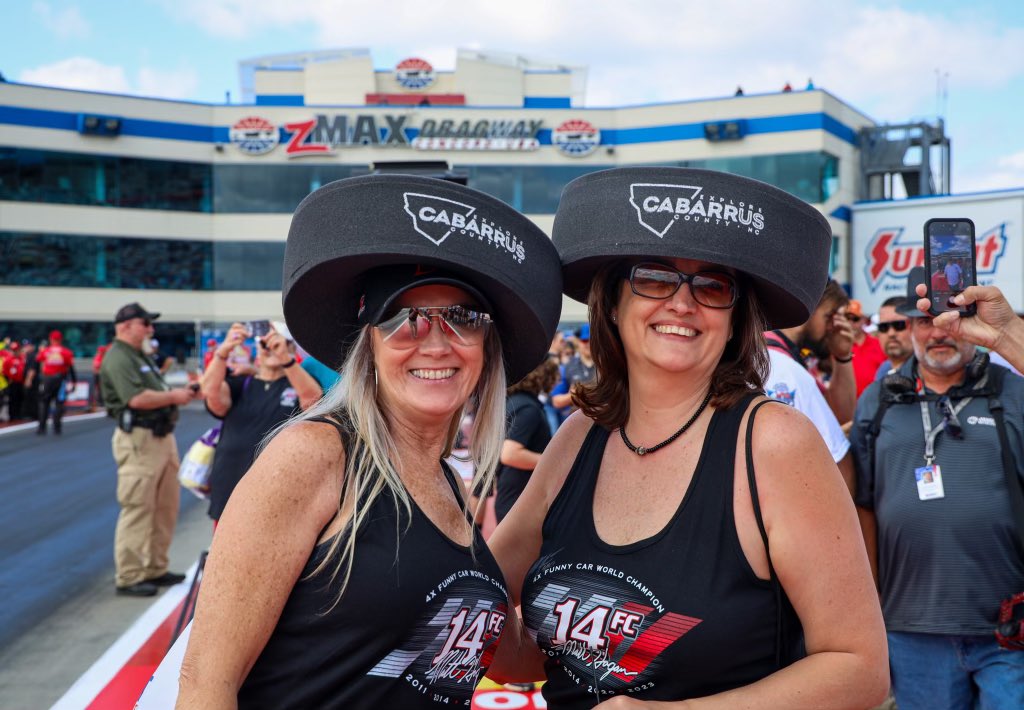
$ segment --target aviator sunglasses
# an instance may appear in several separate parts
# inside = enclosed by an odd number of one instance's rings
[[[454,337],[461,345],[477,345],[482,343],[492,319],[488,313],[473,310],[460,305],[437,307],[411,307],[403,308],[376,326],[384,335],[383,340],[393,347],[403,349],[415,347],[419,341],[428,337],[434,320],[438,322],[444,335],[450,340]]]
[[[894,330],[896,332],[903,332],[907,327],[907,321],[893,321],[891,322],[879,323],[876,328],[880,333],[884,334],[888,333],[890,329]]]
[[[652,263],[635,264],[631,269],[629,275],[630,286],[634,294],[647,298],[664,300],[673,296],[684,283],[688,284],[694,300],[699,304],[706,307],[720,309],[730,308],[736,303],[738,296],[738,287],[735,278],[728,273],[712,271],[699,271],[692,274],[684,273],[664,264]]]

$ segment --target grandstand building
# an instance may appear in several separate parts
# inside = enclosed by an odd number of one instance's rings
[[[867,117],[822,89],[633,106],[585,107],[586,69],[490,52],[460,49],[453,71],[437,71],[423,59],[409,58],[388,69],[375,68],[368,50],[354,49],[256,58],[241,63],[243,102],[215,106],[0,82],[0,335],[39,339],[53,326],[63,327],[67,344],[83,356],[111,337],[113,313],[134,299],[163,314],[157,336],[179,358],[192,355],[201,325],[280,316],[281,261],[291,213],[305,195],[327,182],[380,169],[445,170],[518,208],[549,233],[563,185],[579,175],[616,166],[654,164],[713,168],[765,180],[807,201],[826,214],[834,230],[833,267],[840,281],[850,281],[845,245],[850,233],[850,211],[861,181],[857,131],[874,123]],[[567,324],[585,320],[585,307],[566,299],[562,319]]]

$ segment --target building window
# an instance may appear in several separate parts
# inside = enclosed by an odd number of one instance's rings
[[[203,212],[211,212],[211,166],[204,164],[104,156],[4,147],[0,147],[0,200],[5,200]]]
[[[214,211],[220,213],[277,213],[290,214],[308,194],[326,184],[341,179],[369,173],[369,165],[313,164],[301,164],[279,165],[249,163],[245,164],[217,165],[214,169]]]
[[[127,238],[0,232],[0,284],[15,286],[39,286],[89,288],[156,289],[195,291],[278,291],[282,288],[283,242],[220,242]]]
[[[723,158],[683,161],[675,163],[681,167],[687,167],[711,169],[757,179],[780,188],[812,204],[824,204],[838,189],[838,158],[826,152],[800,153]]]

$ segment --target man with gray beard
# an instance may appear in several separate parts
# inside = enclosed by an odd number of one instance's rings
[[[1024,590],[1024,559],[1011,506],[1009,481],[1020,476],[1024,452],[1024,379],[991,362],[974,345],[933,323],[933,317],[917,309],[916,285],[925,281],[925,269],[918,267],[908,277],[908,300],[898,311],[909,318],[913,356],[882,381],[870,384],[858,402],[851,439],[857,471],[856,503],[860,507],[868,553],[877,576],[888,638],[893,691],[899,710],[922,708],[1024,708],[1024,654],[1002,650],[994,637],[1001,601]],[[1010,454],[1004,465],[1002,431]]]

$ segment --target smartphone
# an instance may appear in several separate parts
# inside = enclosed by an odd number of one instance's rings
[[[973,316],[977,310],[974,304],[960,308],[950,300],[969,286],[976,285],[977,279],[975,235],[975,224],[968,218],[935,218],[927,221],[924,226],[924,249],[927,295],[930,302],[929,312],[936,316],[949,311],[958,311],[963,316]]]
[[[251,321],[246,325],[252,337],[257,339],[262,338],[269,334],[271,325],[269,320],[260,320],[256,321]]]

